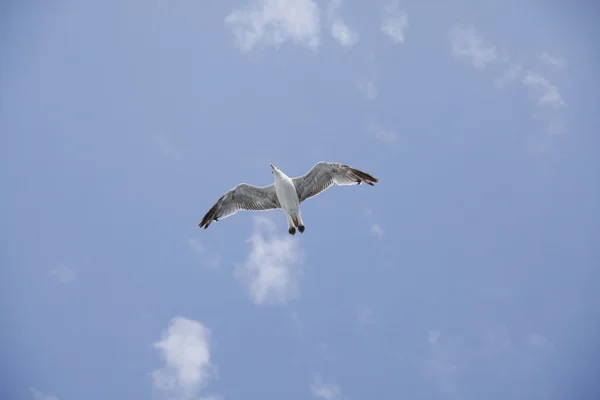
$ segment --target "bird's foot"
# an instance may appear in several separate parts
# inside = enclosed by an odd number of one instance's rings
[[[299,232],[302,233],[306,230],[305,229],[304,225],[299,225],[298,228]]]
[[[295,235],[296,231],[296,228],[295,227],[291,227],[288,229],[288,233],[291,235]]]

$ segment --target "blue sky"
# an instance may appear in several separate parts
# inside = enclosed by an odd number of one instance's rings
[[[3,4],[0,20],[0,104],[2,211],[2,313],[0,386],[2,399],[72,400],[139,399],[213,400],[258,399],[590,399],[597,395],[599,259],[600,228],[599,101],[597,8],[591,5],[506,1],[344,1],[284,0],[164,1],[22,1]],[[283,212],[241,213],[200,230],[197,223],[220,195],[240,182],[263,185],[272,183],[270,161],[291,176],[302,175],[319,160],[343,162],[379,177],[377,186],[335,187],[302,205],[306,233],[289,236]]]

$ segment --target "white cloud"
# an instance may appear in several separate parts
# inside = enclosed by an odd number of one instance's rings
[[[337,20],[332,23],[331,32],[332,36],[344,47],[350,47],[357,43],[358,39],[358,35],[352,31],[350,29],[342,20]]]
[[[478,69],[483,69],[490,64],[499,61],[499,56],[495,47],[487,42],[484,37],[480,34],[472,27],[468,28],[456,25],[450,30],[449,35],[451,42],[453,53],[455,57],[469,59],[473,66]]]
[[[540,58],[544,63],[557,69],[561,69],[565,66],[566,62],[566,60],[565,59],[553,56],[545,52],[541,52]]]
[[[319,35],[320,25],[320,10],[315,0],[257,0],[255,4],[233,10],[225,19],[225,23],[233,32],[236,44],[243,53],[252,51],[255,47],[279,46],[288,41],[304,46],[312,50],[316,50],[320,43]]]
[[[381,32],[387,36],[393,41],[397,43],[403,43],[405,40],[405,33],[409,26],[407,14],[399,8],[398,2],[396,0],[384,8],[385,15],[380,27]]]
[[[167,332],[163,333],[161,340],[153,344],[155,349],[159,350],[165,363],[164,367],[155,370],[152,374],[156,387],[169,393],[179,400],[186,400],[197,399],[201,390],[205,388],[214,373],[214,367],[211,363],[210,350],[211,331],[199,322],[182,317],[176,317],[171,320]]]
[[[359,37],[357,33],[353,32],[343,20],[340,15],[339,10],[342,4],[342,0],[332,0],[329,5],[327,14],[331,24],[331,34],[343,47],[351,47],[358,42]]]
[[[428,333],[428,339],[429,343],[434,344],[436,344],[441,334],[440,331],[436,330],[430,330]]]
[[[375,235],[379,238],[383,238],[384,234],[383,228],[378,224],[373,224],[371,227],[370,232]]]
[[[62,283],[67,283],[75,281],[77,277],[77,272],[74,267],[62,263],[56,268],[48,271],[48,276],[56,276],[58,280]]]
[[[34,400],[59,400],[58,398],[54,396],[46,395],[35,389],[31,388],[30,387],[30,391]]]
[[[529,348],[533,350],[546,350],[551,349],[552,345],[548,339],[542,335],[537,333],[532,333],[526,337],[526,342]]]
[[[560,108],[566,105],[558,90],[558,87],[554,85],[546,78],[530,71],[523,77],[523,82],[527,87],[531,96],[536,99],[538,105],[543,106],[548,105],[556,108]]]
[[[370,121],[367,125],[367,130],[371,132],[377,139],[388,143],[389,144],[393,144],[398,141],[399,136],[396,132],[390,129],[386,128],[375,122]]]
[[[292,237],[285,230],[285,235],[276,235],[277,227],[269,218],[257,215],[254,219],[255,230],[249,240],[251,244],[251,250],[246,260],[242,263],[236,266],[235,276],[248,284],[249,295],[255,304],[285,305],[290,300],[300,294],[297,280],[302,271],[302,265],[304,257],[303,251],[299,246],[299,242]]]
[[[310,386],[310,391],[314,397],[321,398],[327,400],[331,400],[335,399],[340,396],[341,391],[340,386],[334,383],[323,383],[320,377],[316,377],[314,381]]]

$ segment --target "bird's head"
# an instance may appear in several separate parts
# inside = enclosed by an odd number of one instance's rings
[[[278,169],[279,168],[275,167],[271,162],[270,165],[272,169],[272,173],[276,173],[274,172],[278,171]]]

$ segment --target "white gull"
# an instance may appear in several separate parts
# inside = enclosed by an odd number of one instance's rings
[[[341,163],[321,161],[315,164],[312,169],[302,176],[290,178],[278,168],[270,163],[274,177],[274,183],[270,185],[261,187],[241,183],[221,196],[205,215],[198,226],[205,229],[214,221],[218,221],[234,214],[240,210],[261,211],[281,209],[285,212],[288,225],[288,233],[294,236],[297,227],[302,234],[305,229],[299,207],[302,202],[326,190],[335,183],[337,185],[357,185],[364,183],[372,186],[379,180],[369,174]]]

